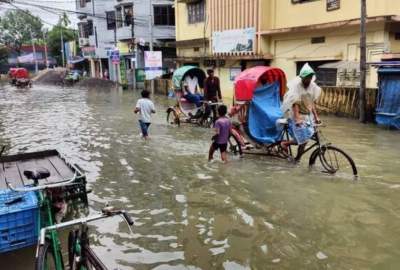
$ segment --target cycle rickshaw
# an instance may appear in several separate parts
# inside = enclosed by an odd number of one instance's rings
[[[265,155],[286,159],[299,161],[302,155],[308,151],[312,150],[309,160],[309,164],[310,168],[315,168],[325,173],[334,174],[338,171],[356,176],[358,172],[355,164],[351,157],[346,153],[325,140],[318,126],[315,127],[315,132],[312,138],[313,143],[295,158],[293,149],[290,146],[288,150],[281,148],[281,142],[290,139],[288,120],[284,116],[280,108],[282,99],[286,91],[286,75],[281,69],[273,67],[261,66],[257,66],[246,70],[239,74],[235,80],[234,101],[230,114],[234,121],[234,127],[231,131],[232,135],[229,139],[228,151],[232,152],[233,154],[242,153]]]
[[[10,80],[10,84],[15,86],[19,88],[30,87],[32,86],[32,82],[29,76],[29,73],[27,69],[25,68],[10,68],[8,75]]]
[[[184,81],[187,76],[194,78],[197,78],[198,84],[198,88],[203,89],[206,76],[205,72],[198,67],[194,66],[184,66],[177,69],[173,74],[172,80],[173,84],[173,89],[176,100],[176,104],[172,106],[167,109],[167,123],[180,126],[181,123],[188,123],[195,124],[206,127],[211,127],[213,122],[213,117],[211,114],[211,106],[215,106],[220,103],[201,102],[203,106],[197,107],[195,103],[191,102],[184,97]]]

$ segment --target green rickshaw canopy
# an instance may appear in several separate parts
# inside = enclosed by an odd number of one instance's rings
[[[200,68],[196,66],[189,65],[187,66],[183,66],[177,69],[173,74],[172,80],[174,89],[181,89],[181,83],[184,78],[189,75],[196,76],[198,79],[199,85],[202,89],[203,87],[203,83],[206,77],[205,72]]]

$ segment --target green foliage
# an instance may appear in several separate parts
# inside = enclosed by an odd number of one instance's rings
[[[76,39],[76,35],[74,31],[63,26],[59,25],[58,25],[56,26],[55,26],[48,32],[47,39],[49,53],[57,60],[58,64],[62,64],[61,47],[61,31],[62,33],[64,42],[66,42],[71,41]]]
[[[3,16],[0,22],[0,42],[13,48],[18,51],[19,51],[22,45],[31,43],[31,32],[33,37],[33,38],[40,39],[42,38],[42,29],[43,25],[39,17],[32,15],[29,11],[15,10],[10,10]]]
[[[9,49],[5,46],[1,46],[0,44],[0,65],[3,64],[7,63],[8,56],[9,54]]]

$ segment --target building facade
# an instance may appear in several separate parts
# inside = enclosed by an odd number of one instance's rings
[[[243,69],[256,65],[270,65],[282,68],[290,79],[294,77],[304,63],[309,62],[317,71],[320,85],[357,86],[359,76],[360,2],[355,0],[206,0],[200,1],[176,0],[177,54],[179,65],[196,64],[204,68],[211,66],[215,67],[216,73],[220,78],[224,97],[228,99],[232,98],[234,77]],[[398,60],[400,51],[400,19],[398,15],[400,10],[400,1],[392,0],[367,0],[368,19],[367,28],[367,62],[376,62],[384,60]],[[377,71],[372,67],[368,69],[367,83],[368,87],[377,87]]]
[[[161,50],[163,53],[163,68],[173,68],[175,64],[176,48],[172,45],[175,40],[175,15],[173,1],[163,0],[142,1],[140,0],[112,0],[108,1],[100,0],[77,0],[76,4],[78,15],[80,21],[78,24],[80,36],[80,45],[84,55],[91,62],[91,76],[101,78],[108,75],[111,80],[132,84],[138,77],[141,81],[144,68],[144,51],[149,50],[152,42],[154,50]],[[118,50],[119,56],[113,53]]]

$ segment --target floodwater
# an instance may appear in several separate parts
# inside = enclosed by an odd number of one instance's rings
[[[140,139],[137,118],[131,111],[139,94],[132,91],[60,88],[39,86],[24,90],[3,86],[0,90],[0,144],[7,144],[11,153],[57,148],[70,160],[85,169],[93,192],[89,197],[92,214],[107,203],[127,210],[135,220],[132,235],[120,219],[114,218],[94,223],[92,229],[93,244],[97,253],[111,269],[331,269],[400,269],[400,133],[346,119],[323,117],[327,127],[322,130],[331,141],[351,154],[358,166],[361,178],[355,182],[349,177],[333,177],[309,171],[306,160],[299,165],[267,157],[247,156],[242,159],[231,157],[229,164],[205,161],[212,131],[192,126],[172,127],[165,122],[165,108],[170,101],[163,97],[155,97],[157,112],[150,130],[152,139],[146,143]],[[32,269],[33,253],[32,249],[0,257],[2,269]]]

